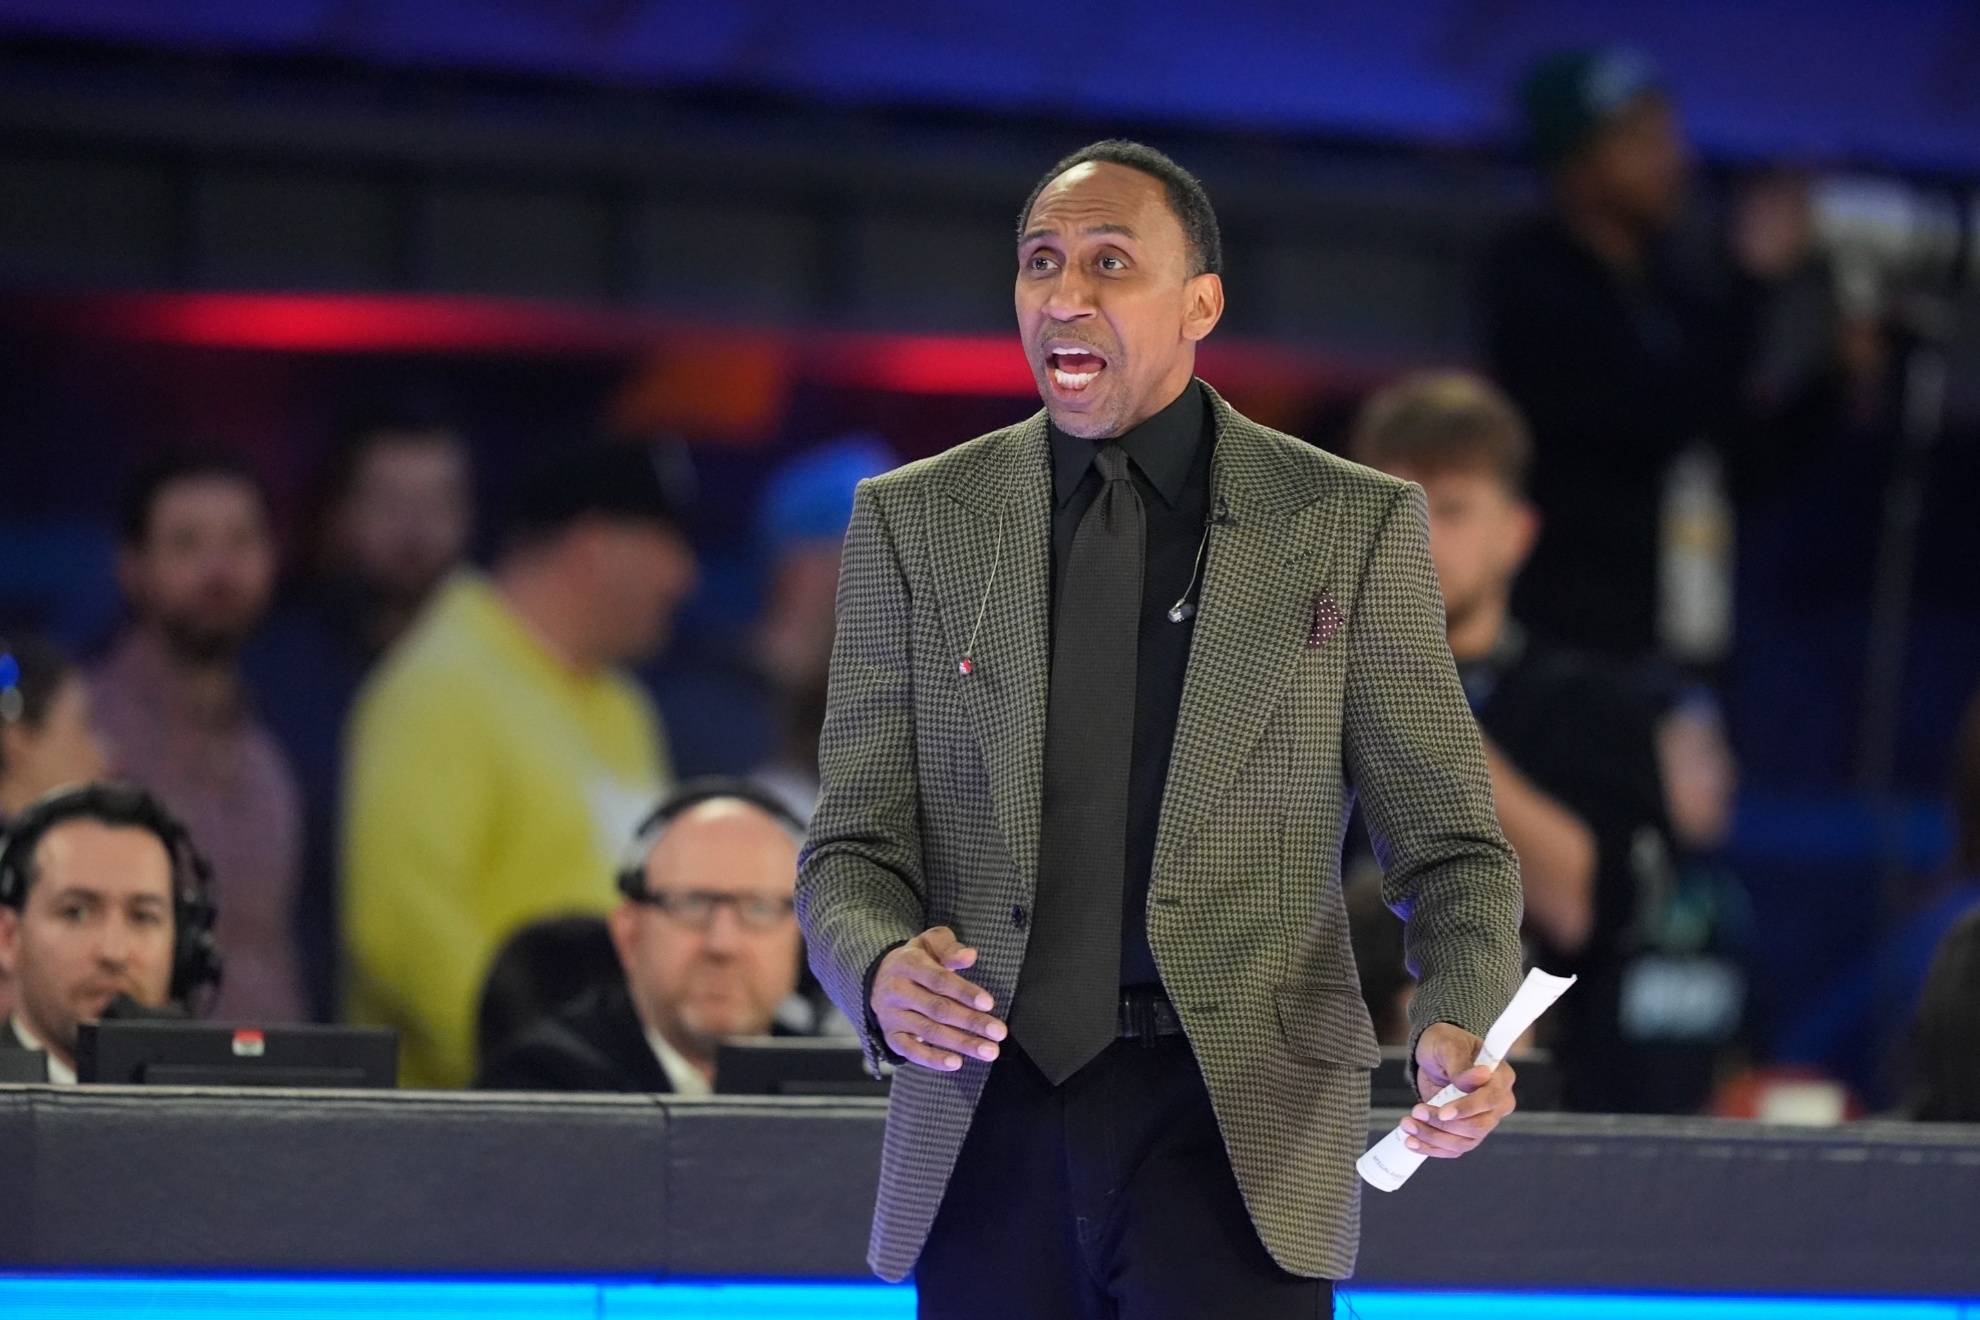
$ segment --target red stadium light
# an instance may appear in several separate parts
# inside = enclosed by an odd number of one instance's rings
[[[13,303],[37,325],[142,342],[260,352],[342,354],[504,354],[639,358],[671,342],[740,332],[735,328],[647,312],[514,299],[418,294],[189,293],[42,295]],[[1031,397],[1037,388],[1015,334],[913,334],[748,327],[745,333],[778,341],[804,375],[827,384],[918,394]],[[1252,341],[1213,339],[1201,349],[1202,374],[1224,389],[1309,395],[1362,386],[1386,373],[1392,364],[1344,361],[1337,355]]]
[[[303,353],[638,353],[663,331],[663,325],[635,315],[552,304],[483,298],[411,295],[188,293],[86,297],[71,301],[79,327],[142,341],[215,348]]]
[[[806,356],[814,374],[838,384],[908,393],[1027,396],[1036,394],[1037,385],[1015,334],[1000,336],[972,335],[894,335],[847,333],[819,338]]]

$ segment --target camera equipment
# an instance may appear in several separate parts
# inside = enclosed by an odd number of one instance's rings
[[[1858,787],[1887,806],[1892,790],[1894,753],[1919,532],[1931,458],[1942,436],[1950,362],[1947,345],[1955,319],[1955,300],[1980,287],[1980,192],[1961,192],[1866,176],[1834,176],[1817,179],[1809,190],[1813,236],[1832,267],[1838,304],[1846,316],[1890,321],[1903,348],[1900,440],[1895,469],[1886,490],[1875,564],[1857,764]],[[1885,870],[1896,870],[1895,856],[1886,856]]]
[[[1817,245],[1826,253],[1835,273],[1838,297],[1846,312],[1872,316],[1883,310],[1894,294],[1906,290],[1951,293],[1965,287],[1980,287],[1980,192],[1964,194],[1869,176],[1833,176],[1815,179],[1810,189],[1811,220]]]

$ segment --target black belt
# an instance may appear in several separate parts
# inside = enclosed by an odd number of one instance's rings
[[[1133,1039],[1153,1043],[1157,1038],[1184,1034],[1184,1027],[1172,1002],[1160,986],[1128,987],[1119,992],[1118,1034],[1121,1039]]]

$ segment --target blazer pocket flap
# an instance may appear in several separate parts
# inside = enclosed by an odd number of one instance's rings
[[[1308,986],[1280,988],[1274,997],[1280,1031],[1288,1049],[1299,1057],[1349,1067],[1373,1069],[1382,1061],[1368,1012],[1358,992]]]

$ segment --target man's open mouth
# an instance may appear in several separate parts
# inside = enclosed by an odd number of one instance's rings
[[[1046,352],[1046,365],[1053,384],[1060,391],[1071,394],[1085,391],[1108,365],[1105,358],[1083,345],[1048,345]]]

